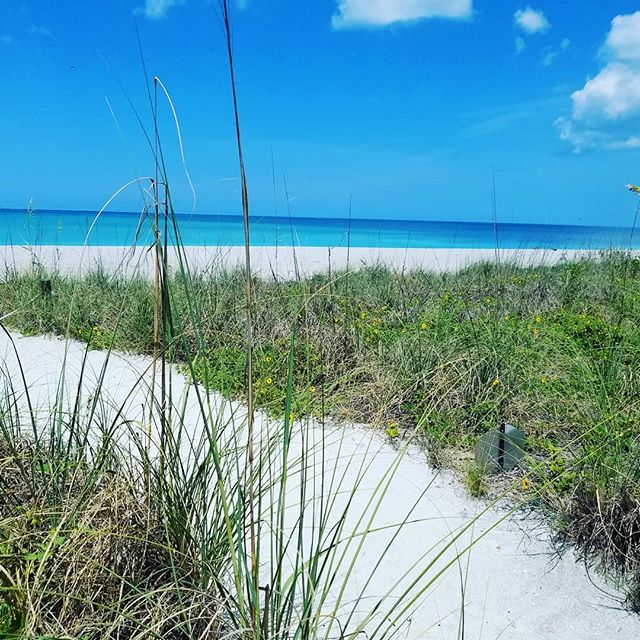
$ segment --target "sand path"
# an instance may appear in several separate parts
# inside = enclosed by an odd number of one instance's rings
[[[525,640],[599,640],[603,638],[634,640],[640,637],[640,618],[622,610],[610,587],[605,586],[568,553],[559,558],[549,543],[547,529],[538,522],[515,515],[490,528],[505,514],[493,510],[482,517],[457,545],[462,549],[471,536],[479,539],[466,559],[452,565],[443,577],[429,590],[406,624],[400,626],[398,637],[450,640],[459,637],[486,640],[498,638]],[[453,530],[470,523],[484,505],[468,497],[463,489],[448,472],[435,475],[418,451],[409,451],[399,460],[397,452],[378,435],[360,426],[327,427],[313,426],[309,431],[318,445],[323,444],[327,462],[327,474],[338,468],[345,473],[343,488],[359,477],[362,481],[352,512],[352,522],[362,512],[379,479],[400,460],[376,519],[377,527],[399,523],[415,507],[411,520],[385,557],[357,607],[360,613],[406,571],[415,574],[424,569],[434,552],[428,549],[441,549]],[[44,420],[58,390],[64,361],[65,394],[74,397],[84,352],[82,345],[41,337],[23,337],[12,333],[23,366],[33,402]],[[100,414],[106,421],[120,405],[124,406],[123,417],[139,421],[146,400],[143,388],[149,383],[149,358],[113,354],[107,365]],[[354,574],[349,579],[345,600],[356,597],[392,534],[387,529],[371,535],[357,556]],[[10,380],[18,393],[23,385],[10,339],[0,334],[0,389]],[[82,392],[89,399],[105,362],[105,353],[89,352]],[[244,422],[243,408],[212,395],[212,407],[221,420]],[[184,413],[195,434],[202,425],[192,395],[186,398]],[[188,393],[189,386],[179,372],[171,371],[175,396]],[[461,574],[466,576],[464,615],[465,636],[458,636],[461,605]],[[431,576],[456,556],[452,547],[428,575]],[[130,390],[142,381],[139,391],[128,397]],[[416,504],[416,500],[428,485],[424,498]],[[267,421],[263,416],[258,416],[263,429]],[[299,434],[293,446],[300,448]]]

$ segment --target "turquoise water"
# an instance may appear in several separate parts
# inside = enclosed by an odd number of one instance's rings
[[[385,248],[495,248],[495,229],[491,223],[356,219],[327,218],[255,216],[251,220],[251,243],[256,246],[299,246],[332,247],[343,246]],[[631,230],[623,227],[585,226],[499,223],[497,227],[498,243],[501,248],[595,249],[640,247],[638,234],[630,244]],[[88,231],[96,216],[95,212],[44,210],[29,213],[25,210],[0,209],[0,244],[80,246],[84,244]],[[186,245],[215,247],[241,245],[245,242],[241,216],[197,214],[177,214],[182,242]],[[94,246],[126,246],[148,243],[151,236],[151,222],[137,213],[105,212],[94,225],[88,244]]]

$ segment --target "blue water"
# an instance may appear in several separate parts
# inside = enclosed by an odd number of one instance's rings
[[[495,231],[492,223],[356,219],[295,217],[290,220],[286,217],[256,216],[251,219],[251,241],[254,246],[299,246],[334,247],[341,246],[387,248],[495,248]],[[0,209],[0,244],[81,246],[85,243],[88,231],[96,216],[95,212],[41,210],[29,213],[25,210]],[[630,248],[630,228],[616,227],[499,223],[497,229],[498,243],[501,248],[519,249],[532,248],[563,249],[585,249]],[[178,214],[177,218],[182,242],[186,245],[218,247],[244,244],[242,217],[204,214]],[[106,212],[95,223],[87,244],[93,246],[128,246],[148,243],[152,236],[152,224],[138,213]],[[640,248],[640,233],[633,240],[633,248]]]

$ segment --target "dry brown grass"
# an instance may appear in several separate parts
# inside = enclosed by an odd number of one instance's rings
[[[95,472],[91,468],[74,465],[63,487],[55,487],[48,479],[48,468],[40,464],[41,457],[31,447],[25,446],[18,454],[5,450],[0,460],[3,490],[0,494],[0,569],[2,608],[0,619],[2,637],[19,637],[127,639],[158,638],[175,639],[219,637],[221,628],[220,605],[213,586],[208,591],[198,587],[197,570],[168,543],[161,515],[147,501],[135,482],[118,472]],[[25,481],[24,472],[40,475],[36,483]]]

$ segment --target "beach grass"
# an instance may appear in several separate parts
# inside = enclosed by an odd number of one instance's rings
[[[255,404],[268,414],[289,419],[307,416],[373,424],[397,444],[416,436],[428,450],[432,463],[462,467],[472,493],[484,492],[487,480],[472,467],[467,454],[482,434],[505,421],[517,426],[526,434],[529,459],[521,472],[521,490],[551,517],[557,531],[626,582],[633,601],[640,560],[640,446],[637,426],[640,418],[640,262],[631,255],[609,252],[599,256],[551,266],[520,267],[508,263],[475,265],[454,274],[398,272],[383,265],[295,280],[253,279],[253,382]],[[98,270],[76,277],[35,270],[29,273],[8,270],[0,285],[0,310],[8,325],[27,334],[72,335],[96,349],[109,347],[141,354],[153,354],[153,288],[147,278],[127,279]],[[184,318],[190,299],[198,302],[197,327],[186,318],[171,354],[193,380],[206,383],[231,399],[246,400],[246,357],[245,272],[214,269],[190,276],[188,286],[179,273],[170,278],[174,306]]]

